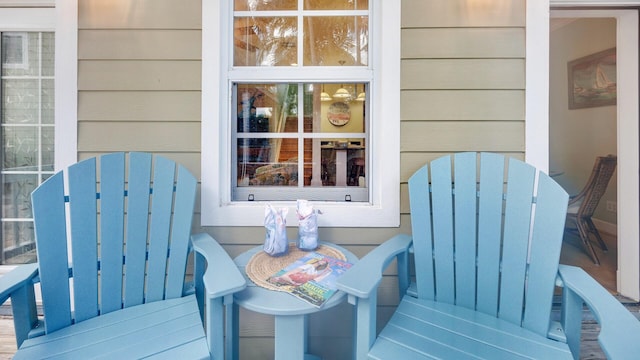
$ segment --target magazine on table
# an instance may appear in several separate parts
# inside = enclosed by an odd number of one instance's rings
[[[271,284],[317,307],[323,306],[337,290],[335,282],[337,278],[353,265],[352,264],[332,257],[315,252],[309,252],[304,256],[271,276],[266,280]]]

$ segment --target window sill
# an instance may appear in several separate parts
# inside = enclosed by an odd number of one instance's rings
[[[313,202],[313,207],[322,213],[318,217],[318,226],[323,227],[398,227],[400,222],[399,203],[385,208],[369,203],[343,202]],[[288,207],[287,226],[297,226],[296,201],[276,202],[233,202],[223,206],[213,207],[207,207],[203,204],[201,221],[203,226],[264,226],[264,217],[266,205],[269,204],[276,208]]]

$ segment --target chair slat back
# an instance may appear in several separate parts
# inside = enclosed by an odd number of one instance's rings
[[[534,168],[516,159],[509,159],[507,164],[503,155],[485,153],[462,153],[452,156],[442,157],[419,169],[409,180],[410,201],[416,272],[417,293],[419,297],[460,305],[499,317],[542,334],[546,334],[560,252],[568,196],[565,191],[545,174],[539,173],[538,178]]]
[[[32,205],[34,220],[34,230],[37,244],[36,249],[39,265],[39,273],[43,302],[43,310],[47,317],[45,324],[45,330],[49,332],[57,330],[71,324],[72,320],[69,293],[69,279],[68,272],[66,216],[63,174],[57,173],[49,178],[32,193]]]
[[[145,153],[116,153],[100,156],[99,162],[91,158],[73,165],[68,169],[68,185],[69,197],[65,197],[64,172],[55,174],[32,193],[37,249],[47,332],[105,313],[148,302],[182,296],[197,181],[186,169],[165,158]],[[72,263],[73,289],[69,285],[69,263]],[[71,262],[67,253],[67,236],[71,243]]]
[[[84,291],[74,291],[75,317],[76,321],[81,321],[94,317],[99,313],[98,300],[98,220],[97,199],[96,158],[91,158],[76,164],[68,169],[69,197],[69,212],[71,227],[71,238],[77,240],[72,242],[72,257],[74,286]],[[66,247],[66,237],[56,237],[56,241],[60,242],[60,246]],[[41,247],[49,245],[49,241],[39,240],[37,249],[41,251]],[[47,258],[39,255],[38,258],[42,272],[46,269],[41,262]],[[40,218],[34,216],[36,228],[40,222]],[[45,183],[35,191],[44,191]],[[55,176],[62,176],[61,172]],[[88,217],[87,214],[94,214]]]
[[[102,156],[100,161],[99,206],[99,225],[100,233],[99,246],[100,268],[100,307],[102,314],[121,309],[123,272],[123,245],[125,241],[124,233],[125,219],[124,215],[125,197],[125,157],[123,153],[115,153]]]

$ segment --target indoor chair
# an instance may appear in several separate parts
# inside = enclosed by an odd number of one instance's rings
[[[597,157],[593,168],[589,178],[582,190],[577,194],[570,197],[567,213],[568,224],[575,225],[575,228],[566,228],[570,231],[577,231],[584,246],[595,264],[599,265],[599,259],[591,242],[589,235],[593,235],[603,251],[608,251],[607,247],[592,220],[592,217],[601,199],[604,194],[616,168],[617,162],[617,157],[613,155],[609,155],[605,157]]]
[[[33,219],[38,263],[22,265],[0,278],[0,302],[11,300],[18,351],[13,359],[64,358],[137,358],[150,357],[195,359],[206,358],[223,358],[225,351],[224,332],[231,329],[233,293],[245,288],[245,280],[223,248],[207,234],[191,235],[197,180],[189,171],[166,158],[145,153],[113,153],[85,160],[51,176],[32,192]],[[38,317],[39,301],[36,296],[35,284],[40,288],[43,317]]]

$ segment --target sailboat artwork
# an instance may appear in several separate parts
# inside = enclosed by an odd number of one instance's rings
[[[614,47],[591,55],[574,60],[568,63],[569,97],[569,109],[576,109],[601,106],[615,105],[617,95],[616,50]]]

